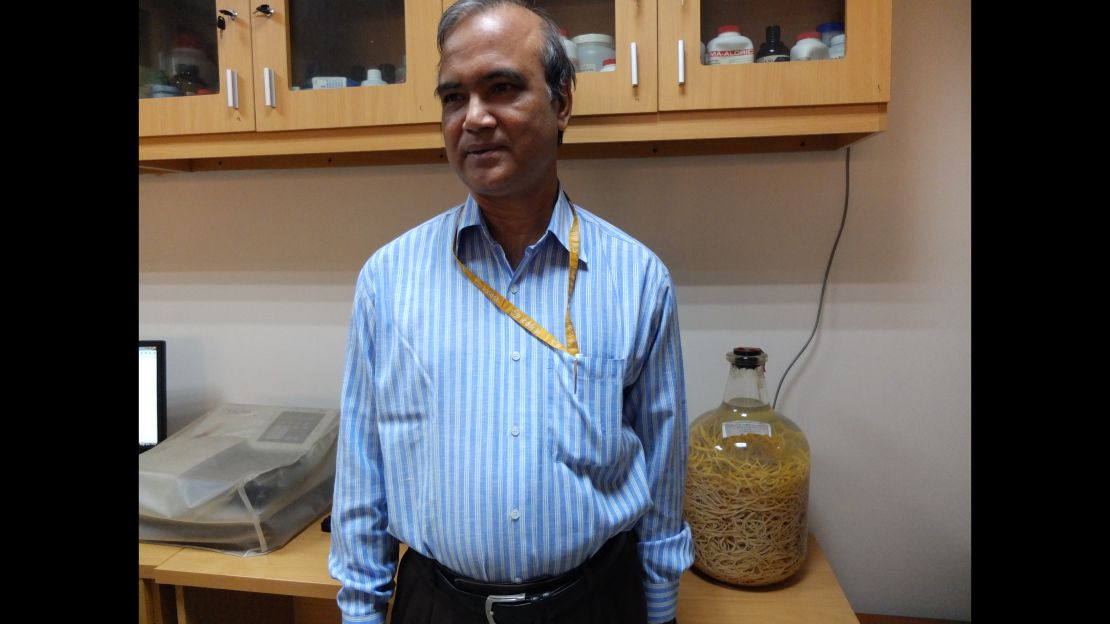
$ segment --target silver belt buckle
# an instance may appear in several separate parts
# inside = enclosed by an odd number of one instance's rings
[[[513,602],[519,602],[525,600],[526,594],[521,593],[512,595],[488,595],[485,601],[485,611],[488,624],[497,624],[494,619],[492,608],[494,603]]]

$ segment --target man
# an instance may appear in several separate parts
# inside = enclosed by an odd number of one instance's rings
[[[470,192],[466,202],[400,236],[370,257],[358,279],[347,350],[333,511],[330,573],[343,583],[337,599],[345,622],[384,622],[401,541],[409,547],[397,569],[393,624],[516,622],[655,624],[674,620],[679,576],[693,561],[692,540],[682,516],[687,437],[682,365],[673,286],[663,263],[640,243],[568,200],[557,179],[556,150],[571,115],[574,74],[553,22],[514,0],[460,0],[441,17],[438,41],[441,57],[437,92],[443,107],[442,125],[448,160]]]

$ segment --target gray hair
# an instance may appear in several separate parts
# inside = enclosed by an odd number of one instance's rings
[[[557,100],[565,104],[570,89],[576,84],[575,69],[562,43],[562,38],[557,25],[547,12],[540,8],[533,6],[525,0],[458,0],[447,9],[440,18],[437,34],[437,47],[441,55],[440,64],[442,64],[442,53],[446,38],[460,22],[470,17],[504,5],[516,5],[536,14],[543,22],[544,43],[541,56],[549,97],[552,102]],[[563,131],[558,132],[558,143],[562,144]]]

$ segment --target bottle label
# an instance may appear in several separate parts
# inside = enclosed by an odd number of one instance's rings
[[[754,48],[745,48],[747,49],[729,50],[712,50],[707,53],[711,58],[722,57],[736,57],[754,54]]]
[[[750,63],[753,61],[755,52],[754,48],[746,48],[737,50],[711,50],[707,52],[708,64],[733,64]]]
[[[772,429],[769,423],[745,420],[739,421],[728,421],[722,423],[722,437],[725,438],[749,434],[761,435],[771,437],[772,433]]]
[[[785,54],[778,54],[776,55],[768,55],[756,60],[757,63],[782,62],[788,62],[790,59],[789,55]]]

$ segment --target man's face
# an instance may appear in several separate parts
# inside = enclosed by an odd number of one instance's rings
[[[465,184],[477,196],[507,198],[528,196],[540,190],[556,178],[557,132],[566,128],[570,115],[570,94],[562,101],[551,101],[545,81],[541,55],[543,43],[542,22],[536,15],[520,7],[507,5],[468,18],[458,24],[444,42],[437,91],[443,107],[442,128],[449,162]]]

